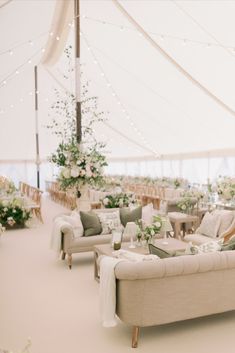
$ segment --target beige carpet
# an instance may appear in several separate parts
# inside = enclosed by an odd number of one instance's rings
[[[25,343],[28,336],[32,339],[31,353],[112,353],[134,352],[130,346],[131,340],[131,329],[120,322],[116,328],[103,328],[100,323],[98,301],[98,284],[93,278],[93,253],[74,255],[73,271],[69,270],[64,262],[56,258],[54,253],[49,249],[49,244],[52,220],[55,215],[66,210],[46,198],[43,202],[43,216],[45,223],[34,228],[23,230],[8,231],[0,238],[0,348],[6,348],[18,353]],[[187,321],[158,327],[146,328],[141,330],[138,352],[152,353],[156,352],[169,353],[178,352],[183,353],[234,352],[233,338],[235,323],[235,312],[210,317]]]

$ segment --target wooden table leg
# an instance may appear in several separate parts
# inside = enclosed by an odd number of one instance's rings
[[[98,283],[99,281],[98,265],[97,262],[99,254],[98,255],[97,251],[94,251],[94,278]]]
[[[137,348],[138,344],[138,338],[140,329],[139,326],[133,326],[132,337],[132,348]]]

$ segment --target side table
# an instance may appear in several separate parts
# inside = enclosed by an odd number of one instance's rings
[[[190,215],[179,212],[169,212],[168,215],[170,221],[172,225],[174,232],[174,237],[178,239],[181,239],[181,229],[183,232],[183,237],[185,236],[186,230],[186,224],[190,223],[194,223],[193,224],[196,229],[199,225],[199,217],[197,216]]]

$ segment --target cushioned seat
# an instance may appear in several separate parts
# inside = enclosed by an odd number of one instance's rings
[[[235,212],[227,210],[216,210],[211,213],[207,212],[204,217],[199,227],[194,234],[189,234],[184,237],[184,241],[191,242],[196,245],[200,245],[209,241],[213,240],[217,241],[219,239],[223,239],[226,241],[235,234]]]
[[[212,240],[212,238],[201,234],[195,233],[193,234],[187,234],[184,238],[185,241],[187,242],[191,242],[196,245],[200,245],[207,242]]]

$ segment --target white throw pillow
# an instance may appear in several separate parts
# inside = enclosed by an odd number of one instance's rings
[[[148,226],[148,225],[152,224],[153,220],[154,210],[153,205],[154,204],[151,203],[147,204],[148,205],[142,207],[142,220],[144,223],[144,224]]]
[[[97,215],[99,218],[101,224],[102,230],[102,235],[106,234],[110,234],[112,232],[112,228],[113,229],[121,227],[123,228],[123,227],[120,220],[120,216],[119,209],[118,211],[110,212],[106,212],[102,213],[102,212],[97,213]]]
[[[212,252],[220,251],[223,243],[223,239],[216,241],[213,240],[205,243],[198,246],[195,246],[191,247],[191,251],[195,254],[198,254]]]
[[[207,212],[203,218],[199,228],[198,231],[198,233],[205,235],[212,238],[216,238],[218,234],[219,229],[221,222],[221,217],[220,215]]]
[[[74,211],[73,210],[70,216],[65,215],[61,216],[62,219],[67,222],[72,226],[74,234],[75,237],[79,237],[83,236],[84,233],[84,229],[80,218],[80,214],[78,212]]]
[[[234,218],[234,214],[233,211],[227,210],[216,210],[212,213],[219,215],[220,215],[221,219],[221,223],[219,228],[218,235],[219,236],[226,232],[229,228],[231,225]]]

